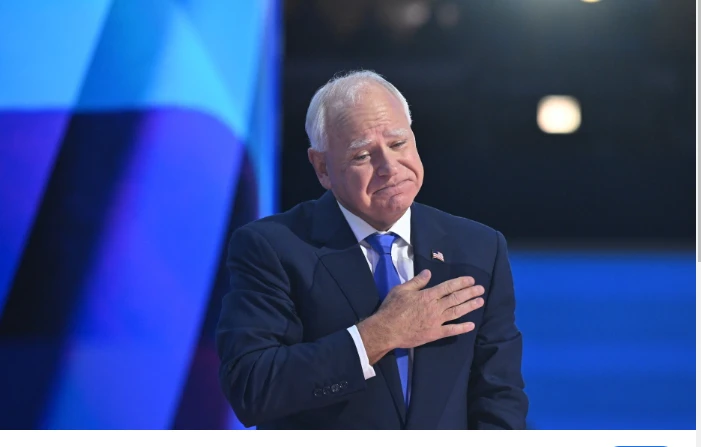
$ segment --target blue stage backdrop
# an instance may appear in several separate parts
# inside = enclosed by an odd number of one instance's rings
[[[219,389],[213,335],[220,302],[228,282],[222,261],[229,233],[239,224],[276,211],[281,9],[278,0],[235,1],[165,0],[31,0],[0,3],[0,324],[0,428],[226,428],[239,426]]]
[[[523,373],[531,405],[528,421],[532,429],[671,430],[694,430],[696,425],[696,349],[695,345],[696,315],[695,253],[693,248],[685,250],[644,249],[626,250],[587,249],[583,250],[512,250],[511,257],[517,297],[517,322],[524,335]]]
[[[230,231],[245,222],[277,211],[279,95],[281,8],[278,0],[26,0],[0,3],[0,321],[0,428],[98,429],[241,428],[219,389],[213,336],[221,301],[229,283],[223,260]],[[511,253],[517,296],[517,321],[524,334],[524,374],[531,403],[529,426],[535,429],[693,429],[695,425],[695,265],[694,251],[521,250],[513,243]]]

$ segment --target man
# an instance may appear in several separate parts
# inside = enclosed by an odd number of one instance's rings
[[[221,387],[241,423],[261,429],[524,429],[528,404],[521,373],[522,337],[515,324],[515,299],[505,239],[497,230],[414,202],[424,177],[406,101],[393,85],[371,71],[358,71],[332,80],[315,94],[308,109],[306,128],[312,146],[307,153],[322,186],[328,190],[319,200],[302,203],[287,212],[255,221],[235,231],[229,245],[230,292],[224,297],[217,333]]]

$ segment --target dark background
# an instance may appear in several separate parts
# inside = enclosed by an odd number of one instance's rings
[[[281,207],[286,210],[298,202],[318,197],[322,192],[305,154],[308,143],[304,129],[306,109],[313,92],[336,73],[359,68],[373,69],[395,84],[408,100],[414,119],[413,127],[426,172],[425,184],[417,200],[498,228],[514,243],[567,244],[693,246],[695,235],[695,13],[693,1],[618,0],[589,4],[578,1],[543,0],[459,1],[394,1],[290,0],[285,3],[285,52],[282,93],[283,118]],[[573,95],[581,102],[582,124],[578,132],[566,136],[541,133],[535,120],[539,98],[553,94]],[[419,28],[402,28],[403,9],[428,4],[429,16]],[[440,21],[443,13],[454,18],[450,26]]]

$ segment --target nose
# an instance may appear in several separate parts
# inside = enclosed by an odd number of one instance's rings
[[[377,174],[380,176],[392,177],[398,173],[398,163],[396,159],[396,155],[392,153],[392,151],[387,148],[382,151],[382,154],[378,161],[378,165],[376,169]]]

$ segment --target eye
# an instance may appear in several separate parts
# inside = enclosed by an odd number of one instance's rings
[[[406,140],[402,140],[397,142],[396,142],[391,145],[390,147],[393,148],[398,148],[402,146],[406,143]]]
[[[369,158],[371,156],[368,154],[366,152],[355,157],[354,158],[355,161],[363,161]]]

